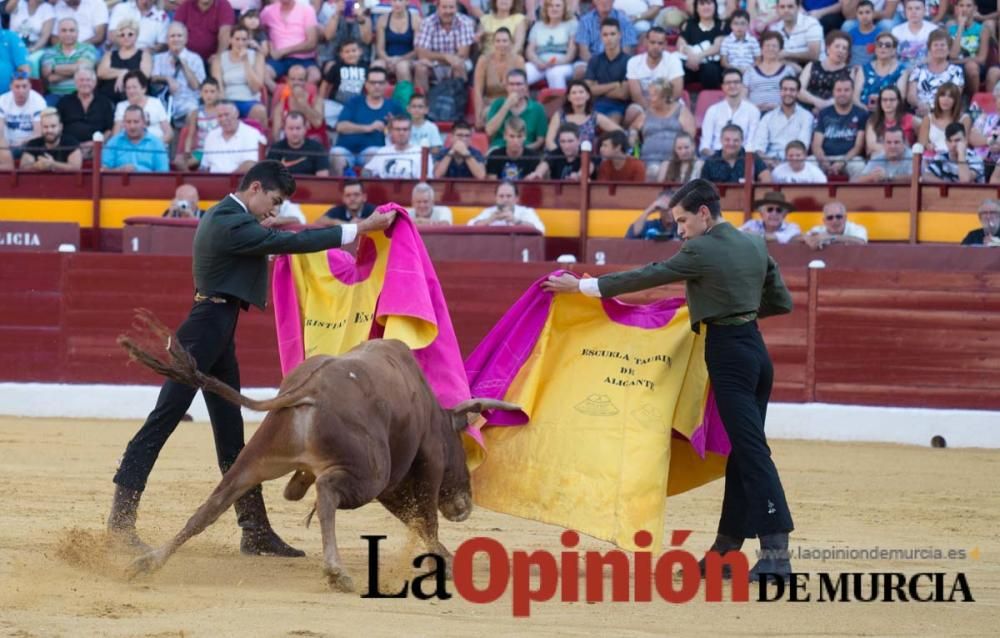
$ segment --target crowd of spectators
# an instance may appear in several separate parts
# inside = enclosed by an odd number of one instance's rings
[[[118,170],[178,170],[237,171],[260,140],[299,173],[312,175],[418,177],[422,170],[415,158],[424,145],[433,150],[425,175],[508,179],[580,179],[576,159],[583,148],[593,151],[594,179],[653,181],[700,176],[719,181],[741,181],[746,154],[751,154],[755,179],[766,182],[891,181],[910,177],[903,165],[918,142],[923,176],[930,181],[1000,182],[994,167],[1000,151],[996,5],[984,0],[615,0],[274,0],[262,5],[261,0],[7,0],[0,5],[4,26],[0,36],[1,143],[19,161],[27,143],[41,139],[42,110],[55,106],[67,147],[75,143],[86,163],[95,133],[102,134],[111,152],[104,166]],[[75,170],[76,162],[26,162],[19,167],[34,170]],[[885,148],[900,129],[904,148]],[[223,124],[234,109],[242,124]],[[142,115],[144,130],[137,129],[130,113]],[[451,130],[466,119],[471,129]]]
[[[517,203],[517,183],[523,180],[580,180],[583,152],[591,151],[590,179],[619,182],[683,182],[699,176],[718,182],[741,182],[749,166],[755,180],[766,183],[883,182],[910,181],[917,153],[921,178],[929,182],[1000,183],[995,161],[1000,157],[1000,81],[996,2],[980,0],[355,0],[0,0],[0,169],[74,172],[92,160],[94,136],[104,140],[101,162],[107,170],[239,172],[265,152],[299,175],[394,178],[494,178],[501,182],[496,205],[475,219],[474,224],[518,220],[541,227],[536,214]],[[767,237],[800,237],[811,246],[856,236],[850,222],[801,233],[762,210],[758,230]],[[437,223],[451,218],[420,188],[419,216]],[[332,219],[348,219],[363,208],[346,204]],[[629,233],[643,237],[649,230],[645,217]]]

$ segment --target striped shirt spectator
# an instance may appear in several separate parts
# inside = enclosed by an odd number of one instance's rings
[[[76,90],[74,76],[76,69],[82,66],[96,67],[100,57],[95,47],[88,43],[77,43],[77,25],[73,18],[59,20],[57,28],[59,40],[56,45],[45,50],[41,59],[41,75],[47,81],[48,93],[60,96],[72,93]]]
[[[729,66],[741,69],[746,69],[752,66],[757,58],[760,57],[760,47],[758,41],[750,37],[746,37],[742,40],[737,40],[734,35],[731,33],[723,39],[721,46],[721,54],[726,60]]]
[[[415,47],[424,49],[436,53],[456,53],[460,48],[472,45],[476,41],[475,32],[475,23],[468,17],[459,13],[452,18],[452,24],[450,29],[444,28],[440,21],[439,16],[435,13],[423,21],[415,40]]]

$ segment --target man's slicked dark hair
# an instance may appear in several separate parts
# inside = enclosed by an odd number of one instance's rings
[[[242,192],[248,190],[251,184],[256,181],[260,183],[264,191],[278,190],[285,198],[290,198],[296,190],[296,183],[293,176],[281,162],[273,160],[264,160],[254,165],[242,178],[239,188]]]
[[[670,199],[669,203],[670,209],[679,206],[686,211],[695,212],[703,205],[710,211],[711,217],[717,219],[721,217],[721,200],[719,192],[712,182],[699,178],[686,183],[676,191]]]

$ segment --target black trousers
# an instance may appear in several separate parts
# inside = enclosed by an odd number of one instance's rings
[[[773,380],[773,366],[757,325],[754,321],[738,326],[707,325],[705,358],[720,415],[732,446],[727,462],[723,504],[718,533],[737,538],[748,538],[793,530],[793,523],[777,470],[772,460],[764,430],[765,418]]]
[[[722,68],[720,62],[712,61],[703,61],[696,72],[685,67],[685,83],[697,82],[701,84],[702,89],[708,90],[710,89],[715,90],[721,88],[722,78]]]
[[[235,351],[235,332],[240,310],[239,302],[216,303],[206,300],[194,304],[186,320],[176,332],[181,343],[194,357],[200,371],[210,374],[236,389],[240,390],[240,377]],[[115,484],[141,492],[161,450],[190,406],[197,391],[194,387],[167,380],[162,387],[155,407],[127,446],[114,479]],[[240,408],[212,393],[203,394],[210,415],[219,467],[223,473],[231,467],[244,445],[244,426]]]

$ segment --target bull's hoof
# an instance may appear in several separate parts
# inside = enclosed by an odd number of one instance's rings
[[[333,569],[329,568],[324,569],[330,589],[337,592],[348,593],[354,592],[355,590],[352,578],[347,573],[344,569],[338,567]]]

